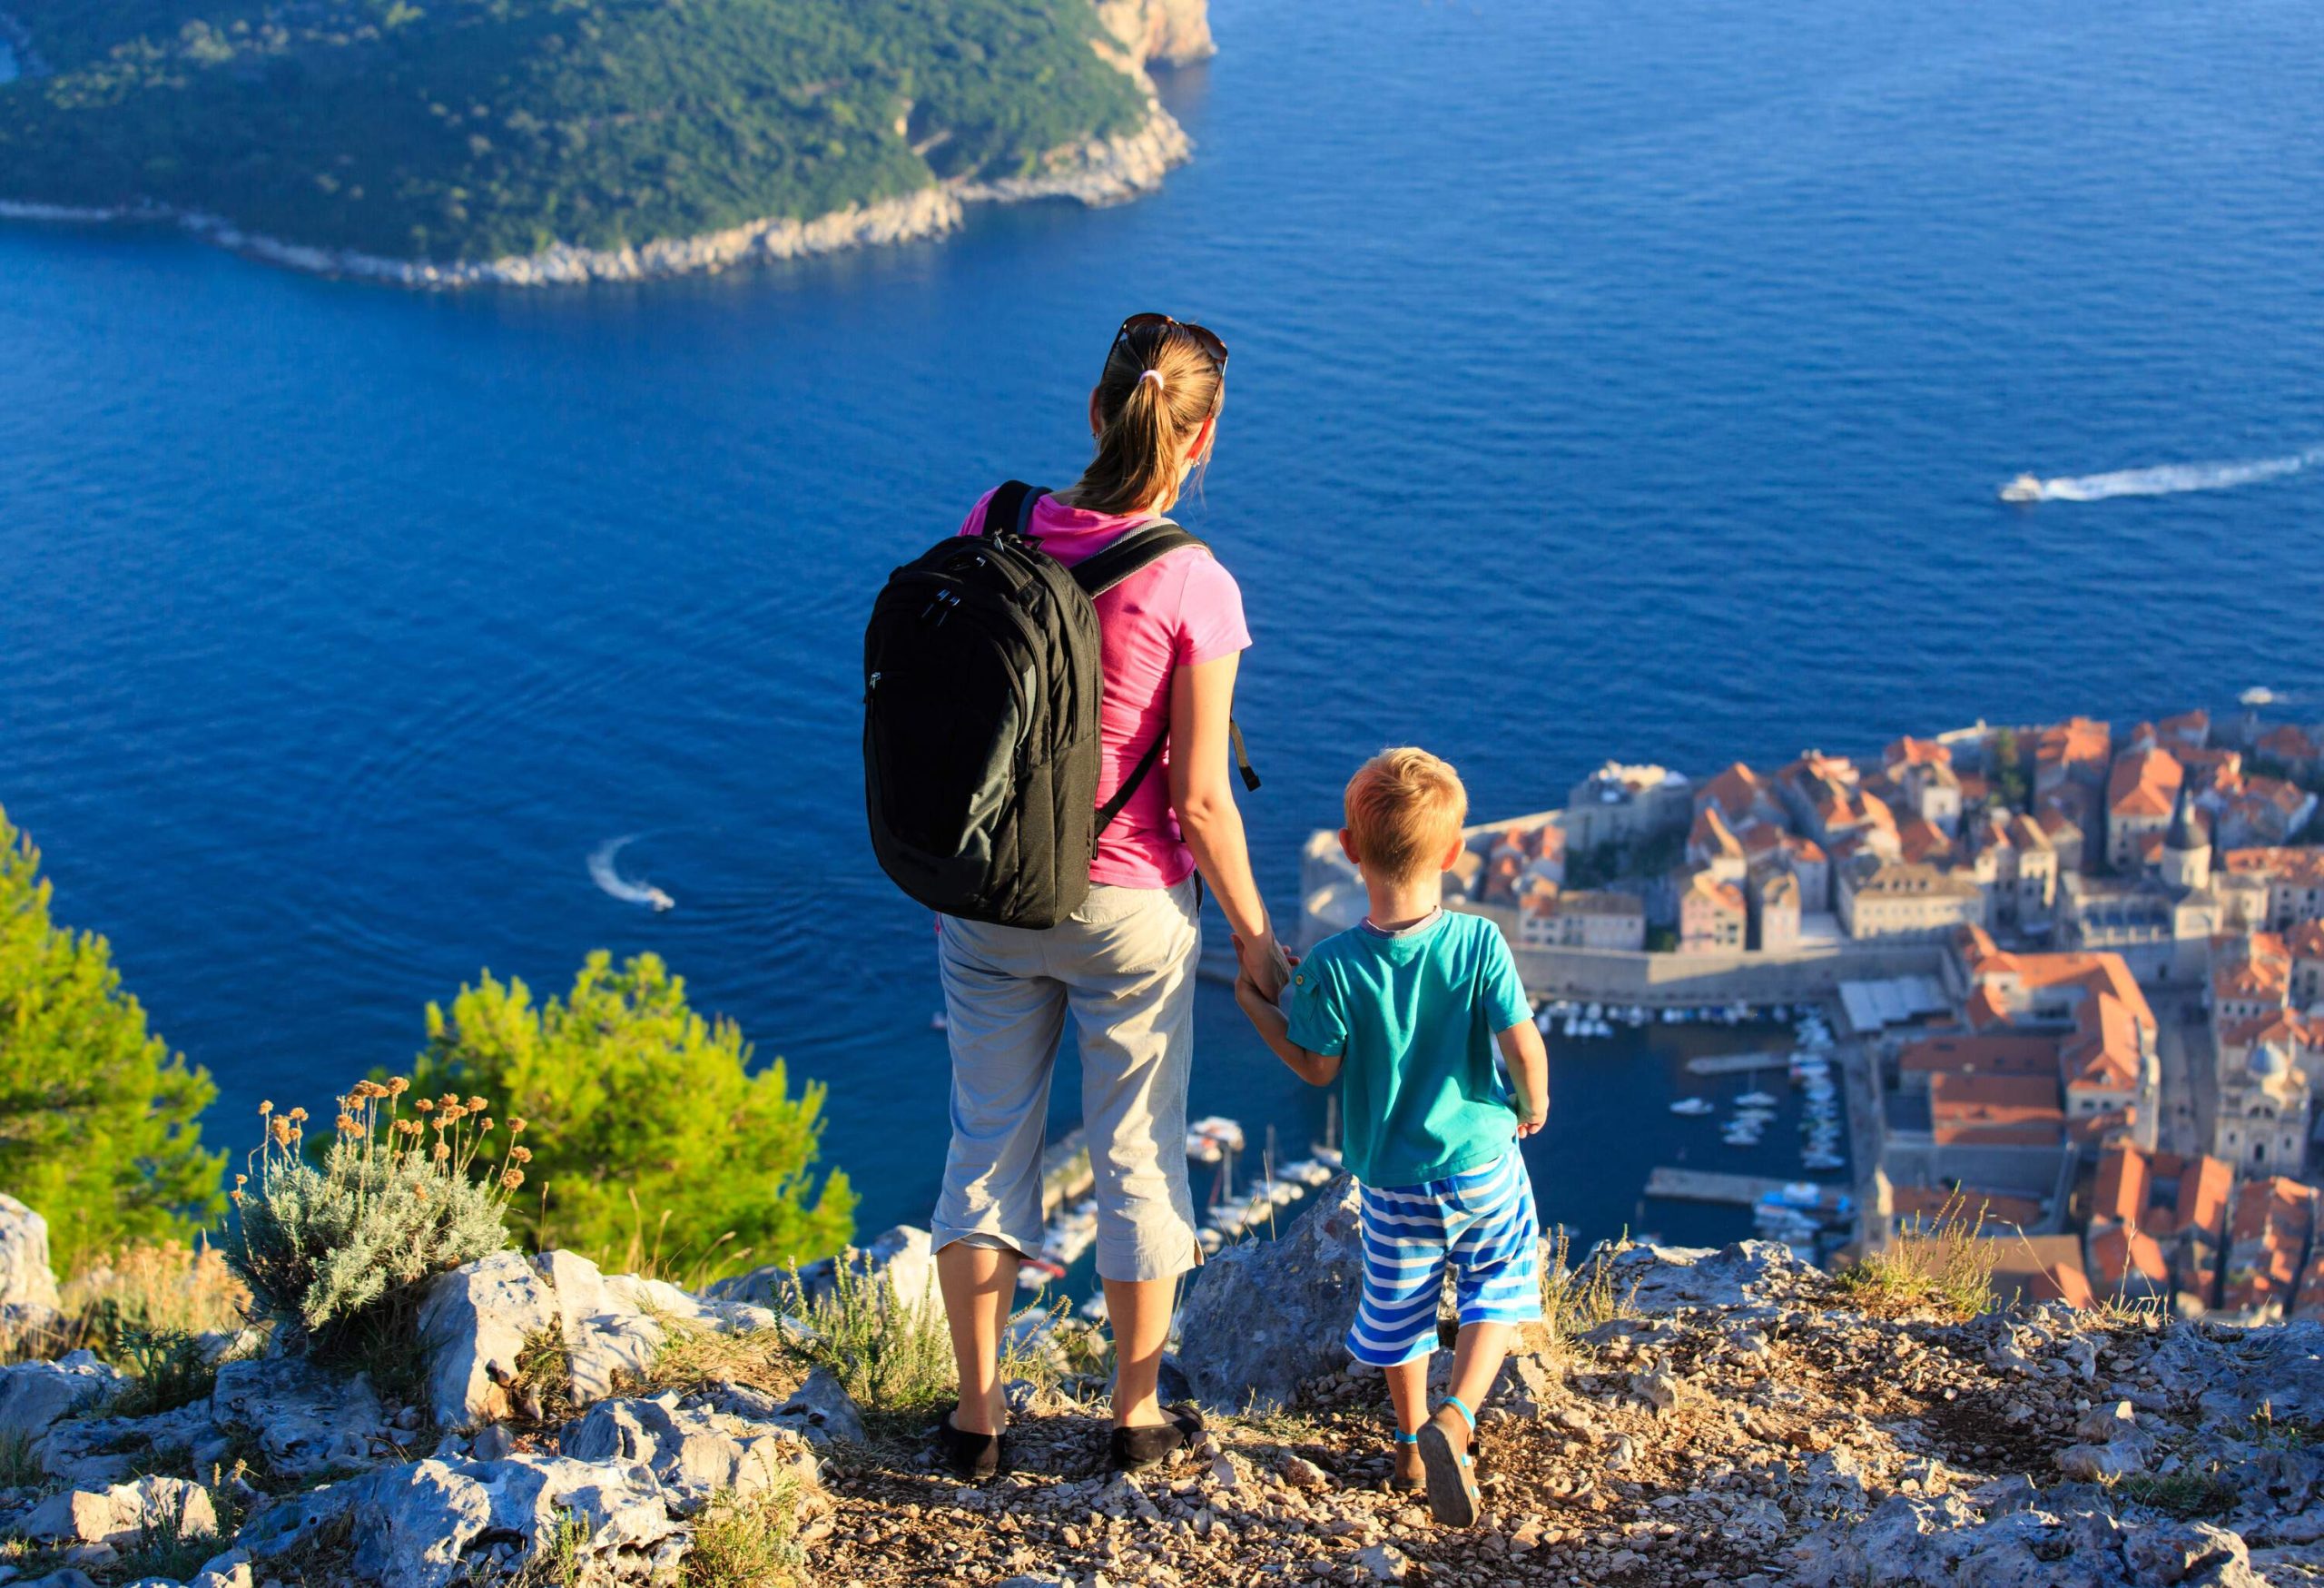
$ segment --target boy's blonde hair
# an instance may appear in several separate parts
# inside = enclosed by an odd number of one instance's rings
[[[1452,765],[1417,746],[1385,749],[1362,765],[1345,786],[1344,807],[1351,844],[1359,863],[1388,880],[1405,881],[1436,871],[1465,824],[1467,793]]]

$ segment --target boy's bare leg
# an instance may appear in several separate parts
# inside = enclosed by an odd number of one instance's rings
[[[1490,1393],[1517,1332],[1514,1325],[1492,1322],[1480,1322],[1462,1326],[1458,1332],[1450,1395],[1458,1397],[1473,1416],[1481,1412],[1484,1397]]]
[[[1425,1356],[1384,1369],[1399,1432],[1408,1435],[1415,1435],[1428,1416],[1426,1385],[1429,1358]],[[1416,1445],[1400,1442],[1394,1445],[1394,1474],[1400,1479],[1417,1481],[1423,1477],[1423,1470]]]
[[[937,1253],[938,1277],[948,1319],[960,1385],[959,1406],[952,1415],[953,1425],[964,1433],[991,1435],[1006,1427],[1006,1408],[999,1379],[999,1346],[1011,1312],[1019,1260],[1019,1254],[956,1241]]]

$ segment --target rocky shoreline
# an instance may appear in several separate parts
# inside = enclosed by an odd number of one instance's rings
[[[1094,206],[1121,202],[1158,189],[1167,171],[1191,159],[1193,143],[1177,120],[1152,100],[1148,123],[1138,132],[1053,152],[1044,173],[1028,177],[944,182],[900,198],[845,209],[807,220],[770,218],[719,232],[617,250],[593,250],[560,243],[536,254],[464,263],[417,261],[306,245],[250,232],[221,217],[153,205],[84,208],[0,200],[0,219],[54,223],[174,224],[205,242],[271,264],[317,273],[422,290],[546,286],[654,281],[942,236],[962,225],[967,205],[1068,199]]]

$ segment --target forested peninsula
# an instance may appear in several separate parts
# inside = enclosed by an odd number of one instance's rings
[[[1153,187],[1189,145],[1155,97],[1144,66],[1210,53],[1203,0],[0,0],[25,74],[0,87],[0,218],[169,220],[276,262],[419,285],[634,279],[939,233],[958,224],[965,202],[1059,195],[1108,202]]]

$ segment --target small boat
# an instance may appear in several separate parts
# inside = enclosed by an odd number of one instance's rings
[[[2029,503],[2043,500],[2043,489],[2042,481],[2031,473],[2022,473],[1999,488],[1999,500],[2011,503]]]
[[[934,1012],[931,1019],[931,1030],[940,1033],[949,1031],[949,1021],[947,1014],[941,1011]]]
[[[1772,1095],[1763,1091],[1755,1090],[1742,1095],[1736,1100],[1738,1106],[1754,1109],[1771,1109],[1777,1107],[1778,1100]]]
[[[657,886],[648,885],[645,890],[645,901],[655,913],[665,912],[675,909],[675,901],[671,895]]]
[[[1692,1117],[1706,1115],[1714,1111],[1714,1105],[1707,1100],[1699,1097],[1689,1097],[1670,1103],[1669,1108],[1671,1113]]]
[[[1206,1256],[1216,1255],[1225,1246],[1225,1239],[1217,1230],[1206,1226],[1196,1228],[1196,1238],[1198,1245]]]
[[[1108,1322],[1108,1310],[1106,1297],[1102,1291],[1086,1300],[1077,1310],[1078,1316],[1088,1321],[1101,1325]]]
[[[1313,1158],[1289,1163],[1281,1167],[1277,1172],[1279,1178],[1310,1188],[1318,1188],[1329,1182],[1333,1176],[1333,1171]]]
[[[1192,1121],[1188,1128],[1190,1137],[1206,1138],[1226,1151],[1241,1152],[1245,1145],[1244,1131],[1237,1121],[1222,1116],[1209,1116]]]
[[[1601,1003],[1590,1002],[1583,1011],[1585,1019],[1593,1023],[1600,1020],[1603,1013],[1603,1007]]]

